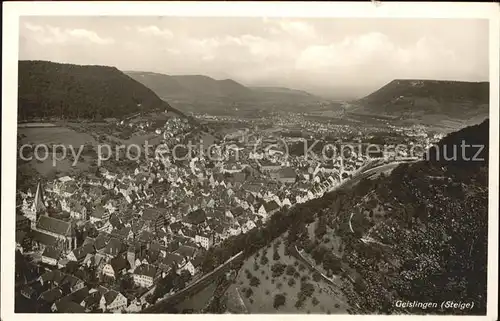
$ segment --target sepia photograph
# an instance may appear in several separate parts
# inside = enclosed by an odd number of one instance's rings
[[[447,13],[443,4],[413,17],[411,7],[400,4],[404,14],[397,17],[394,5],[367,3],[346,11],[346,2],[335,14],[334,3],[302,10],[298,3],[213,4],[218,10],[202,11],[211,4],[158,3],[149,7],[146,2],[126,9],[128,5],[87,3],[88,7],[51,3],[36,9],[10,3],[7,13],[11,54],[4,56],[3,88],[2,133],[2,314],[58,314],[62,313],[175,314],[357,315],[424,315],[479,316],[497,320],[498,260],[498,34],[498,16],[474,14],[499,7],[478,4],[461,17],[450,2],[450,17],[432,16]]]

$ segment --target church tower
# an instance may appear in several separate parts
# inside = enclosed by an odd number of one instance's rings
[[[40,180],[38,183],[32,208],[32,215],[30,219],[31,221],[31,225],[32,229],[36,229],[36,224],[40,215],[45,214],[47,209],[44,202],[43,189],[41,185],[41,184]]]

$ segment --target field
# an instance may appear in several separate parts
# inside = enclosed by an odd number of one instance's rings
[[[96,143],[92,136],[86,133],[81,133],[66,127],[38,127],[34,128],[19,128],[18,133],[22,137],[20,142],[23,144],[29,143],[34,144],[50,144],[50,143],[67,145],[72,145],[76,148],[89,142],[94,144]]]
[[[39,155],[43,160],[20,161],[20,170],[32,169],[42,176],[47,177],[58,174],[67,174],[72,172],[76,172],[88,169],[90,165],[96,158],[88,155],[81,155],[78,162],[74,164],[73,157],[69,156],[72,154],[69,148],[71,145],[76,155],[80,147],[89,144],[96,146],[97,142],[90,134],[76,131],[70,128],[56,126],[58,127],[40,127],[18,128],[18,145],[21,146],[25,144],[34,145],[48,145],[48,154],[45,149],[39,149]],[[50,146],[54,144],[59,145],[63,145],[67,147],[67,157],[65,159],[57,160],[54,159],[53,150]],[[62,158],[61,154],[55,156]],[[31,152],[28,148],[26,152]],[[30,154],[25,153],[26,157]]]
[[[241,297],[249,313],[294,313],[343,314],[347,313],[348,306],[339,288],[331,285],[322,280],[313,280],[311,271],[292,256],[286,255],[283,239],[278,237],[269,247],[262,249],[257,253],[247,259],[240,270],[234,283],[227,292],[232,296],[231,301],[238,301],[237,291]],[[280,294],[284,300],[281,305],[275,307],[275,297]],[[304,298],[297,304],[300,292]],[[281,265],[281,271],[277,268]]]

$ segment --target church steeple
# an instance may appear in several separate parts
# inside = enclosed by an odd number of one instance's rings
[[[46,207],[44,201],[43,191],[40,180],[37,185],[37,187],[33,205],[32,210],[34,212],[37,214],[46,212]]]

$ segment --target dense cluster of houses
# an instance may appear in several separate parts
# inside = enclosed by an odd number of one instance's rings
[[[21,293],[25,298],[39,302],[51,311],[139,311],[146,303],[145,297],[154,289],[156,282],[173,270],[177,273],[189,273],[194,283],[199,276],[204,253],[211,247],[234,235],[245,233],[263,224],[280,209],[321,196],[359,169],[368,159],[355,155],[342,165],[337,161],[325,162],[287,157],[280,153],[257,148],[245,152],[250,143],[229,139],[216,142],[223,147],[229,144],[234,148],[225,150],[224,157],[215,161],[202,154],[196,154],[196,171],[193,171],[193,160],[176,160],[171,157],[159,157],[140,162],[131,173],[119,168],[99,167],[97,171],[74,177],[60,177],[52,181],[38,184],[34,194],[29,190],[21,193],[21,201],[16,219],[16,249],[26,256],[37,256],[44,272],[34,276],[21,278]],[[163,144],[178,142],[168,140],[174,137],[159,130]],[[132,283],[131,290],[123,286],[124,278]],[[217,141],[213,136],[203,141]],[[240,153],[236,158],[235,150]]]

